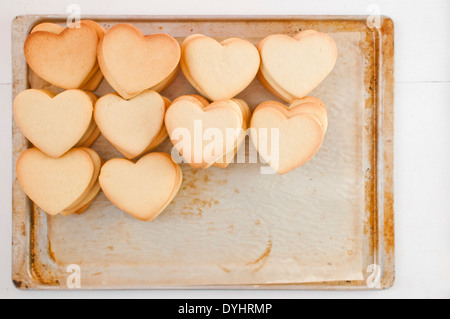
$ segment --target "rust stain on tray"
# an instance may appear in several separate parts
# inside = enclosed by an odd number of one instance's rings
[[[188,216],[199,216],[199,217],[203,216],[203,214],[214,206],[219,204],[221,203],[217,200],[213,199],[207,200],[196,198],[195,198],[189,202],[188,205],[184,206],[184,210],[181,214],[181,215]]]
[[[385,191],[384,196],[384,247],[387,253],[387,257],[394,258],[395,240],[394,215],[394,188],[393,171],[394,157],[393,159],[394,149],[393,141],[394,131],[394,107],[385,107],[383,116],[384,132],[385,136],[384,145],[385,152],[383,157],[384,161],[384,168],[385,174],[384,187]],[[394,37],[394,24],[392,20],[386,19],[382,26],[383,55],[384,59],[382,69],[383,75],[387,82],[393,86],[394,80],[394,52],[395,48]],[[394,105],[394,92],[393,88],[390,90],[386,90],[383,97],[385,105]],[[394,272],[394,260],[389,260],[390,265],[386,271]],[[391,279],[393,282],[394,273]]]
[[[54,253],[52,249],[52,245],[50,240],[48,240],[48,249],[49,255],[52,261],[56,263],[56,259]]]
[[[384,247],[387,252],[392,253],[393,253],[395,246],[394,222],[394,218],[393,211],[386,211],[385,213],[384,220],[385,218],[384,227]],[[385,193],[385,198],[384,198],[386,206],[393,207],[394,200],[393,195],[392,193]]]
[[[30,202],[31,208],[31,229],[30,244],[31,248],[30,255],[30,263],[32,276],[33,276],[35,281],[39,282],[41,284],[49,286],[54,286],[59,284],[56,274],[51,271],[46,264],[42,262],[40,258],[44,256],[39,250],[37,246],[36,239],[36,229],[37,223],[36,219],[38,214],[39,214],[37,206]]]
[[[261,263],[260,266],[253,271],[255,273],[261,270],[265,265],[265,264],[271,253],[272,252],[273,244],[272,238],[269,238],[266,249],[260,257],[254,261],[250,262],[245,265],[249,266],[256,265],[260,263]]]
[[[227,273],[232,273],[230,272],[232,271],[227,268],[223,266],[219,265],[216,265],[223,270],[223,271]]]
[[[378,245],[377,232],[377,129],[377,110],[378,76],[377,57],[379,53],[377,42],[376,30],[366,28],[365,38],[361,40],[360,46],[365,53],[366,59],[365,79],[364,79],[367,95],[365,107],[366,111],[365,123],[369,123],[365,127],[364,137],[365,141],[364,143],[369,146],[367,150],[366,158],[370,167],[366,169],[365,198],[365,209],[366,213],[363,233],[368,238],[372,238],[368,243],[370,255],[375,255],[375,249]],[[374,261],[366,261],[369,263]]]

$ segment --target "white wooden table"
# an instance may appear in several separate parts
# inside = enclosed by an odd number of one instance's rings
[[[101,297],[166,298],[209,298],[213,297],[234,298],[246,297],[271,298],[413,298],[450,298],[450,123],[450,0],[324,0],[320,1],[288,0],[230,0],[226,1],[192,0],[157,1],[153,0],[130,1],[116,0],[1,0],[0,5],[0,34],[1,38],[0,61],[0,163],[1,170],[0,189],[0,298]],[[363,15],[380,13],[389,16],[394,20],[396,29],[395,182],[396,240],[396,263],[397,279],[393,289],[381,292],[311,292],[289,291],[161,291],[101,292],[31,292],[15,290],[11,282],[11,115],[11,22],[15,16],[26,14],[65,14],[70,3],[77,3],[85,15],[159,15],[311,15],[315,14],[336,15],[358,14]]]

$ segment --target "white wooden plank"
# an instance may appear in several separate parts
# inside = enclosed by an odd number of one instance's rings
[[[450,116],[450,83],[435,83],[431,84],[397,84],[397,90],[395,124],[395,199],[397,245],[397,288],[409,297],[432,296],[448,297],[450,278],[446,273],[450,267],[450,235],[448,231],[450,223],[449,209],[450,205],[450,127],[448,123]],[[402,288],[407,288],[411,291],[405,293]]]

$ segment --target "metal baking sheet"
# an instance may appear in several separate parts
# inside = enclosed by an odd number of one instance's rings
[[[13,282],[20,289],[69,289],[73,283],[79,283],[82,289],[214,288],[277,289],[387,289],[394,283],[393,147],[394,55],[394,28],[392,20],[382,16],[379,27],[371,28],[367,22],[368,17],[351,16],[215,17],[151,17],[84,17],[98,22],[107,28],[119,23],[132,23],[146,34],[166,32],[181,41],[190,34],[202,33],[220,40],[230,37],[241,37],[255,43],[266,36],[279,33],[294,35],[302,30],[313,29],[331,34],[339,46],[339,57],[335,70],[311,95],[320,98],[328,108],[330,125],[322,148],[313,160],[301,168],[285,176],[259,174],[264,164],[233,164],[226,170],[215,168],[195,171],[183,163],[184,181],[180,193],[169,207],[155,222],[145,223],[137,221],[114,207],[102,193],[83,216],[49,217],[32,203],[18,185],[13,167]],[[59,16],[20,16],[13,23],[13,97],[29,87],[29,72],[23,53],[23,44],[32,27],[42,22],[65,23],[66,18]],[[254,109],[261,101],[276,100],[256,79],[240,96]],[[171,99],[196,92],[181,74],[163,94]],[[13,120],[13,164],[29,145]],[[101,136],[92,147],[106,160],[121,155]],[[105,80],[96,94],[100,96],[113,91]],[[170,152],[172,144],[167,140],[158,150]],[[246,152],[250,159],[255,152],[247,141]],[[41,83],[39,88],[45,88],[58,92],[57,88]]]

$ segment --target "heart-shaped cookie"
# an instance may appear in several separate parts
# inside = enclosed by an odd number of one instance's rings
[[[69,209],[66,210],[61,213],[62,216],[69,216],[75,214],[80,215],[84,213],[92,204],[95,200],[101,190],[101,188],[99,183],[98,180],[94,186],[93,186],[91,190],[86,196],[76,207]]]
[[[84,83],[81,89],[87,91],[96,91],[102,82],[104,78],[103,74],[99,67],[98,62],[91,73],[92,77],[91,75],[88,80]],[[99,43],[106,33],[106,29],[96,22],[91,20],[82,20],[81,23],[92,27],[96,31],[99,38]]]
[[[130,99],[149,89],[153,89],[169,78],[176,70],[179,64],[181,53],[180,45],[174,38],[166,34],[155,34],[144,37],[141,31],[133,26],[128,24],[121,24],[115,26],[108,31],[99,46],[98,56],[101,69],[107,80],[114,89],[125,99]]]
[[[93,203],[101,189],[98,180],[101,168],[104,162],[97,153],[93,150],[89,148],[84,147],[79,149],[86,152],[87,152],[90,156],[94,164],[94,174],[90,184],[87,191],[83,194],[81,198],[79,199],[67,209],[60,213],[63,216],[68,216],[74,214],[82,215],[89,207]]]
[[[289,105],[289,109],[292,110],[298,114],[303,113],[309,114],[315,116],[320,122],[323,128],[325,134],[328,128],[328,116],[326,108],[324,104],[318,99],[314,97],[307,97],[295,101]]]
[[[226,169],[233,161],[240,148],[245,141],[247,135],[247,131],[250,125],[250,121],[251,119],[252,113],[250,108],[246,102],[240,99],[232,99],[232,101],[239,105],[243,114],[243,119],[242,134],[238,140],[236,148],[231,152],[230,152],[220,159],[213,166],[217,167]]]
[[[242,110],[238,104],[232,100],[223,100],[215,102],[206,106],[197,98],[193,96],[182,96],[174,101],[167,111],[165,120],[167,131],[175,147],[185,160],[188,163],[194,168],[208,168],[225,155],[234,151],[237,146],[238,142],[244,133],[242,129],[244,120]]]
[[[31,89],[23,92],[17,96],[14,102],[14,113],[17,124],[27,139],[37,147],[49,156],[57,158],[64,154],[77,144],[83,137],[90,127],[93,115],[93,102],[90,96],[83,91],[75,90],[69,90],[55,96],[49,92]]]
[[[338,52],[336,42],[327,34],[311,30],[301,32],[293,38],[286,35],[272,35],[262,40],[258,45],[261,57],[261,64],[259,76],[262,82],[268,89],[279,97],[291,103],[293,101],[304,97],[319,85],[329,74],[333,69],[336,63]]]
[[[183,72],[189,81],[198,91],[209,99],[215,101],[225,99],[231,99],[243,91],[254,79],[258,71],[260,64],[260,59],[258,51],[254,45],[249,42],[242,39],[234,38],[228,39],[220,43],[214,39],[203,35],[193,35],[185,39],[182,45],[182,55],[181,64]]]
[[[182,179],[182,174],[181,169],[172,159],[168,154],[160,153],[152,153],[142,157],[135,165],[133,162],[123,159],[113,159],[109,161],[103,166],[99,179],[101,187],[105,194],[118,208],[140,220],[147,221],[152,221],[161,213],[162,213],[175,197],[181,187]]]
[[[37,32],[48,32],[56,34],[59,34],[63,32],[64,30],[65,29],[61,26],[57,24],[51,23],[41,23],[34,27],[30,33],[31,34]]]
[[[96,91],[103,80],[103,75],[97,62],[93,69],[83,85],[82,85],[81,89],[87,91]],[[40,32],[48,32],[56,34],[59,34],[64,31],[64,28],[57,24],[51,23],[42,23],[34,27],[31,33]],[[30,80],[31,88],[35,88],[40,89],[44,88],[50,84],[37,76],[31,68],[30,73]],[[89,26],[93,28],[97,33],[99,39],[102,39],[105,33],[106,33],[106,29],[94,21],[88,20],[82,20],[81,23]]]
[[[96,30],[86,23],[82,23],[80,28],[67,28],[58,34],[58,29],[54,28],[50,28],[50,32],[46,31],[36,31],[30,34],[25,41],[24,50],[25,57],[31,69],[40,77],[46,81],[58,87],[66,89],[74,89],[81,88],[96,72],[98,68],[97,61],[97,49],[100,40]]]
[[[78,150],[84,151],[89,154],[94,165],[94,170],[93,175],[91,181],[86,190],[74,203],[67,208],[65,210],[63,213],[72,210],[77,210],[83,206],[88,202],[92,192],[95,191],[94,186],[98,183],[98,179],[103,162],[99,155],[93,150],[89,148],[79,148]]]
[[[138,157],[148,150],[152,144],[158,137],[164,128],[164,119],[166,107],[165,100],[156,92],[149,90],[128,101],[115,94],[110,94],[103,97],[98,100],[95,106],[95,120],[103,135],[107,139],[125,156],[130,159]]]
[[[234,159],[239,149],[245,140],[247,130],[249,127],[252,113],[250,108],[246,102],[240,99],[232,99],[232,101],[236,103],[240,108],[243,116],[242,129],[241,135],[239,137],[236,143],[236,148],[232,151],[226,154],[221,158],[220,157],[213,166],[226,169]],[[209,105],[208,101],[202,97],[198,95],[188,95],[189,99],[192,101],[198,100],[196,101],[201,104],[205,109]],[[192,100],[193,97],[196,100]]]
[[[89,148],[97,139],[100,135],[101,133],[96,124],[93,116],[92,119],[88,129],[84,135],[80,140],[74,147],[77,148]],[[84,93],[88,94],[92,101],[92,102],[94,106],[98,99],[97,96],[90,92],[86,92]]]
[[[328,121],[324,112],[323,104],[319,104],[307,100],[305,101],[300,101],[290,107],[288,107],[278,102],[271,101],[262,103],[254,112],[251,122],[251,137],[253,142],[259,153],[270,166],[281,175],[283,175],[301,166],[310,160],[319,150],[322,145]]]
[[[33,148],[25,151],[19,158],[16,166],[17,178],[24,191],[34,203],[50,215],[57,215],[79,202],[87,195],[90,189],[95,183],[97,176],[95,176],[95,165],[90,153],[82,149],[76,149],[72,150],[63,156],[56,159],[48,157],[38,149]]]

